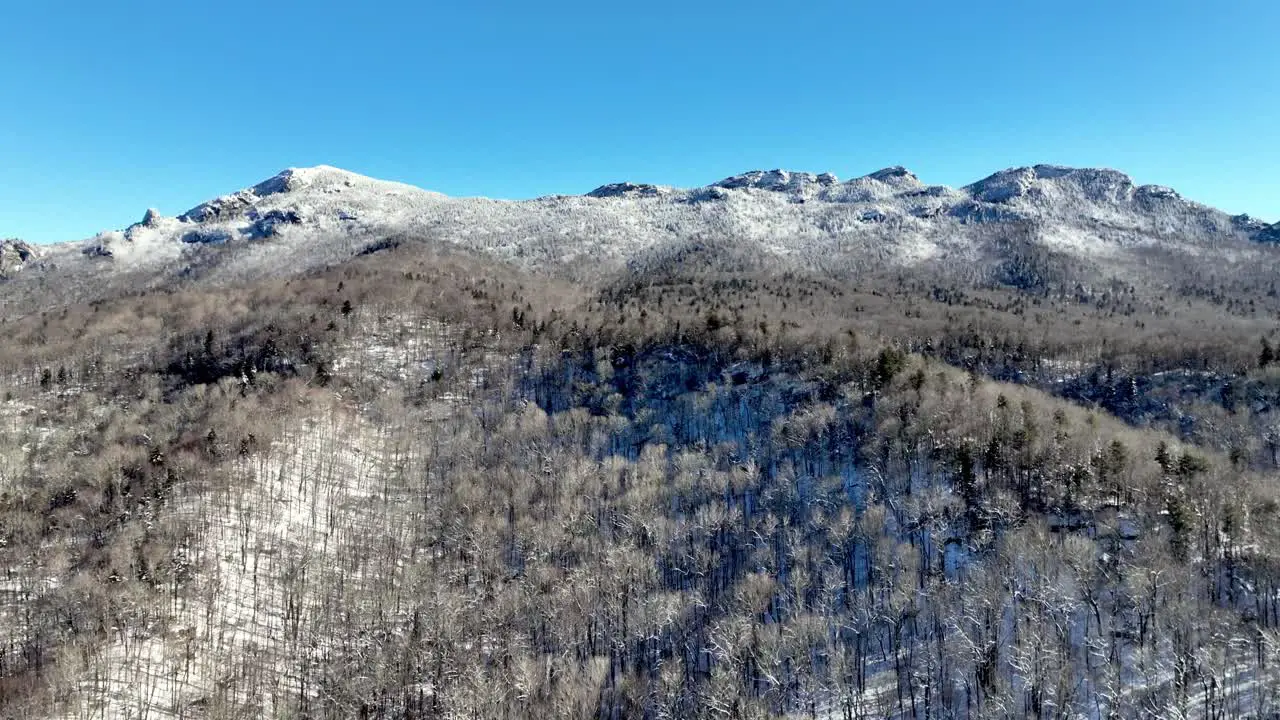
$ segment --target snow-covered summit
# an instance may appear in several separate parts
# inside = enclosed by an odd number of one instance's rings
[[[907,206],[895,209],[902,214],[920,214],[922,206],[908,199],[925,195],[942,198],[955,192],[943,186],[925,186],[914,173],[899,165],[841,182],[834,173],[826,172],[819,174],[778,169],[766,171],[754,170],[725,178],[702,189],[700,197],[718,199],[727,197],[722,191],[764,191],[789,195],[794,201],[809,200],[848,204],[871,203],[901,204]],[[931,202],[924,205],[937,205]]]
[[[126,230],[105,232],[81,242],[43,248],[39,258],[8,244],[1,259],[6,274],[61,273],[97,278],[126,270],[134,275],[177,271],[187,277],[219,273],[231,278],[290,272],[343,260],[386,244],[388,237],[448,244],[529,267],[569,269],[648,266],[647,259],[696,240],[727,242],[743,253],[760,253],[786,263],[830,269],[978,261],[1003,232],[1031,233],[1049,248],[1116,267],[1130,259],[1137,273],[1145,262],[1136,249],[1147,246],[1191,254],[1231,247],[1236,259],[1261,251],[1256,242],[1280,242],[1280,229],[1241,215],[1232,216],[1186,199],[1168,187],[1142,185],[1116,170],[1037,165],[1003,170],[967,186],[928,185],[908,169],[896,165],[841,182],[834,174],[775,169],[744,172],[702,187],[685,189],[634,182],[611,183],[582,195],[552,196],[520,201],[456,198],[331,167],[291,168],[241,190],[209,200],[173,218],[152,210]]]
[[[866,178],[894,186],[917,187],[921,185],[919,178],[913,173],[904,167],[900,166],[892,166],[869,174],[865,176]]]
[[[656,197],[672,194],[676,190],[670,187],[644,183],[620,182],[603,185],[587,193],[588,197],[600,199],[622,197]]]
[[[401,191],[424,192],[420,189],[410,185],[377,179],[328,165],[318,165],[311,167],[286,169],[273,177],[259,183],[251,188],[252,193],[260,197],[283,193],[295,192],[307,189],[315,189],[326,192],[341,188],[360,189],[383,191]]]
[[[186,247],[253,242],[290,235],[301,237],[343,234],[356,227],[385,226],[408,221],[425,207],[444,200],[445,196],[401,183],[379,180],[330,166],[323,165],[306,168],[289,168],[250,187],[206,201],[173,218],[149,208],[142,220],[121,231],[104,232],[80,244],[81,254],[92,259],[110,258],[114,264],[134,268],[182,259]]]
[[[245,213],[250,209],[287,204],[291,201],[314,208],[318,205],[335,207],[344,204],[334,196],[342,195],[348,206],[365,205],[380,198],[415,197],[423,199],[444,197],[406,184],[380,180],[326,165],[304,168],[290,168],[249,188],[205,202],[180,215],[179,220],[191,222],[207,222],[213,220],[226,220]]]
[[[952,212],[954,216],[991,220],[1017,219],[1078,226],[1105,227],[1112,234],[1118,231],[1170,240],[1242,237],[1258,240],[1264,224],[1244,221],[1247,216],[1233,216],[1185,198],[1172,188],[1160,185],[1137,185],[1130,176],[1117,170],[1102,168],[1075,168],[1056,165],[1037,165],[1003,170],[961,189],[968,199],[956,205]]]
[[[1003,170],[964,188],[978,201],[996,203],[1008,203],[1021,199],[1037,199],[1050,197],[1054,194],[1071,193],[1095,202],[1123,202],[1131,199],[1134,192],[1134,184],[1131,178],[1123,173],[1110,169],[1088,168],[1073,168],[1055,165],[1038,165]]]
[[[775,169],[766,171],[755,170],[728,177],[712,184],[712,186],[727,189],[752,189],[774,191],[801,192],[813,186],[828,187],[838,183],[836,176],[830,173],[816,174]]]

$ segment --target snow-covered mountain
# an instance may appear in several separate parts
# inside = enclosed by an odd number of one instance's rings
[[[994,236],[1011,233],[1091,263],[1103,262],[1118,276],[1150,266],[1144,248],[1199,258],[1212,252],[1225,263],[1252,262],[1280,238],[1280,229],[1242,215],[1233,216],[1187,199],[1168,187],[1135,184],[1128,176],[1113,170],[1039,165],[1005,170],[961,188],[927,184],[904,167],[891,167],[843,182],[833,175],[775,170],[746,172],[692,190],[627,182],[606,184],[582,196],[552,196],[525,201],[455,198],[326,166],[290,169],[246,189],[205,202],[173,218],[148,209],[143,220],[123,230],[106,232],[86,240],[36,248],[11,242],[0,248],[0,275],[130,276],[135,283],[172,273],[229,278],[287,272],[335,262],[394,238],[448,243],[530,267],[572,271],[576,268],[643,267],[649,254],[693,241],[718,240],[798,266],[841,272],[874,266],[909,266],[925,263],[982,262]]]

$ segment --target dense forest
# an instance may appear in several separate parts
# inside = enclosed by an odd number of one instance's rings
[[[691,243],[594,280],[523,270],[412,238],[388,238],[344,262],[298,275],[211,286],[191,276],[154,288],[0,317],[0,717],[100,718],[965,718],[1280,717],[1280,306],[1270,272],[1222,277],[1196,270],[1145,287],[1101,276],[1011,234],[982,273],[778,271],[719,242]]]

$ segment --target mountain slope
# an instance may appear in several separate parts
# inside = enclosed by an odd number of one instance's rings
[[[985,380],[986,356],[1063,375],[1083,362],[1115,363],[1112,343],[1160,320],[1006,290],[932,296],[911,273],[880,286],[865,275],[840,283],[798,271],[777,271],[730,241],[689,239],[661,247],[628,288],[568,282],[420,242],[385,248],[325,270],[222,289],[198,286],[11,320],[2,317],[0,441],[0,717],[683,717],[1275,717],[1280,667],[1280,497],[1261,436],[1231,416],[1213,432],[1243,443],[1223,453],[1022,387]],[[1013,241],[1004,251],[1049,279],[1071,264]],[[1215,339],[1181,312],[1182,297],[1166,303],[1184,343]],[[962,371],[897,349],[922,334]],[[1040,335],[1080,343],[1037,360]]]
[[[1175,281],[1181,264],[1212,258],[1226,270],[1270,261],[1278,229],[1242,215],[1233,216],[1185,199],[1169,188],[1136,184],[1117,171],[1041,165],[1005,170],[962,188],[928,185],[903,167],[889,168],[843,182],[831,174],[752,170],[693,190],[629,183],[608,184],[582,196],[557,196],[521,201],[450,197],[325,166],[287,170],[252,187],[205,202],[173,218],[149,210],[141,222],[82,241],[43,247],[16,263],[12,247],[2,265],[7,278],[25,277],[0,291],[6,305],[34,288],[76,286],[75,300],[105,295],[114,287],[155,287],[182,277],[224,282],[296,272],[341,261],[389,239],[430,239],[527,267],[583,276],[645,262],[645,255],[691,239],[726,241],[779,265],[841,274],[894,267],[972,268],[986,264],[1011,233],[1089,264],[1104,263],[1107,276]]]
[[[126,230],[56,247],[1,245],[0,392],[0,717],[1049,717],[1274,717],[1280,672],[1280,375],[1277,371],[1275,252],[1263,228],[1105,171],[1040,166],[1002,172],[961,189],[927,185],[902,167],[851,179],[786,171],[746,172],[695,190],[617,183],[585,195],[518,202],[451,198],[326,167],[292,170],[172,218],[153,210]]]

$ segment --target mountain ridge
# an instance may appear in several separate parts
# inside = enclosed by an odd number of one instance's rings
[[[290,274],[339,262],[397,238],[437,242],[528,268],[592,276],[613,269],[647,267],[653,258],[679,256],[681,247],[694,240],[721,240],[781,267],[842,274],[925,265],[951,273],[959,267],[971,276],[1000,259],[1014,236],[1098,270],[1099,279],[1175,278],[1180,269],[1210,259],[1224,270],[1274,263],[1269,251],[1280,242],[1280,227],[1243,215],[1232,215],[1186,198],[1170,187],[1138,184],[1120,170],[1041,164],[1002,170],[962,187],[928,184],[902,165],[841,181],[835,174],[753,169],[693,189],[626,181],[603,185],[581,195],[557,195],[525,200],[452,197],[403,183],[381,180],[330,166],[290,168],[246,188],[205,201],[173,217],[149,208],[140,222],[82,240],[41,246],[6,246],[5,294],[37,293],[39,287],[83,284],[92,298],[92,287],[128,275],[130,283],[157,286],[176,278],[240,278]],[[23,290],[23,277],[43,278]]]
[[[834,203],[869,203],[904,195],[955,200],[951,213],[960,218],[987,219],[990,214],[975,213],[963,204],[964,196],[985,203],[1014,206],[1021,200],[1035,202],[1044,197],[1046,184],[1072,184],[1083,197],[1098,203],[1138,203],[1150,209],[1167,203],[1181,203],[1185,208],[1207,211],[1229,218],[1234,228],[1253,234],[1252,238],[1271,243],[1280,232],[1275,224],[1268,225],[1245,214],[1230,215],[1205,204],[1187,199],[1171,187],[1154,184],[1137,185],[1127,173],[1109,168],[1038,164],[1004,169],[957,189],[944,185],[925,185],[918,176],[903,166],[891,166],[842,182],[833,174],[779,169],[747,171],[695,188],[625,181],[606,184],[580,195],[545,196],[528,200],[505,200],[482,197],[453,197],[407,184],[381,180],[327,165],[288,169],[249,188],[202,203],[180,215],[179,219],[201,222],[249,194],[258,197],[295,192],[311,186],[331,187],[335,185],[395,188],[412,193],[426,193],[438,200],[469,200],[525,204],[585,197],[598,199],[621,198],[669,198],[683,196],[688,199],[710,200],[725,199],[718,190],[761,190],[796,194],[802,201],[815,200]],[[910,210],[914,215],[936,216],[940,209],[918,204]]]
[[[607,183],[580,194],[558,194],[518,200],[511,200],[481,196],[451,196],[406,183],[384,180],[329,165],[321,164],[307,167],[291,167],[245,188],[206,200],[173,217],[190,222],[206,222],[251,204],[252,200],[317,187],[327,189],[339,185],[354,187],[359,185],[426,194],[440,199],[488,201],[522,204],[569,198],[663,197],[681,193],[704,192],[713,188],[771,190],[780,192],[803,191],[809,186],[828,188],[835,186],[858,187],[873,181],[892,186],[910,188],[930,195],[967,194],[985,202],[1004,203],[1035,193],[1040,181],[1065,179],[1077,181],[1084,177],[1083,189],[1094,194],[1110,189],[1117,194],[1113,199],[1181,200],[1205,208],[1213,206],[1187,199],[1172,187],[1156,184],[1137,185],[1127,173],[1109,168],[1041,164],[1005,168],[964,186],[928,185],[904,166],[890,166],[843,182],[832,172],[817,173],[785,169],[749,170],[700,186],[684,188],[677,186],[629,180]],[[1231,215],[1259,230],[1275,226],[1245,214]],[[820,197],[831,202],[851,202],[850,194]],[[150,225],[152,218],[164,217],[154,208],[150,208],[142,225]],[[57,245],[78,240],[44,244]]]

